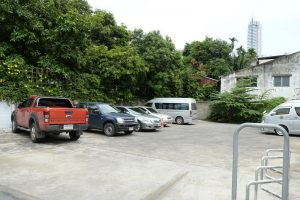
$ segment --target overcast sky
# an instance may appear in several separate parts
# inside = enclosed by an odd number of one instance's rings
[[[196,40],[201,41],[207,36],[228,41],[229,37],[235,37],[238,41],[237,46],[242,45],[245,49],[247,46],[247,30],[249,21],[253,17],[262,24],[262,53],[264,56],[271,55],[276,55],[300,51],[300,0],[88,0],[89,4],[95,9],[105,10],[111,12],[114,16],[118,24],[122,23],[127,26],[130,31],[136,28],[140,28],[147,32],[155,30],[159,30],[163,36],[170,36],[177,49],[183,49],[185,44]]]

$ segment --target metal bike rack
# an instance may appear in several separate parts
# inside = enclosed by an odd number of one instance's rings
[[[259,128],[257,129],[266,128],[270,128],[276,130],[282,131],[284,140],[283,149],[273,149],[267,150],[267,156],[264,156],[262,160],[262,165],[256,169],[255,180],[247,184],[246,191],[246,200],[250,199],[249,198],[249,190],[251,185],[255,185],[255,200],[257,197],[257,186],[259,185],[271,183],[278,183],[282,184],[282,191],[281,196],[271,193],[275,196],[284,200],[289,200],[289,175],[290,159],[289,140],[289,136],[286,130],[282,127],[278,125],[273,124],[253,123],[244,123],[239,126],[235,131],[233,137],[233,155],[232,178],[232,200],[237,200],[237,181],[238,159],[238,144],[239,135],[242,129],[247,128]],[[282,173],[282,179],[276,179],[268,175],[268,179],[263,180],[263,172],[269,169],[273,171]],[[283,157],[283,166],[267,166],[267,159],[278,159]],[[272,152],[277,152],[283,152],[283,156],[270,156],[269,153]],[[282,168],[282,172],[277,169]],[[260,180],[258,180],[260,171]],[[269,192],[271,191],[266,191]]]

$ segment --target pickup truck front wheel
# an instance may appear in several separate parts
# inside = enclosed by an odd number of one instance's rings
[[[36,124],[34,123],[33,122],[30,126],[30,136],[33,143],[35,143],[39,141],[37,137],[40,131],[39,130]]]
[[[81,134],[81,131],[71,131],[70,133],[69,131],[69,136],[71,140],[75,141],[79,139]]]
[[[114,136],[116,131],[115,128],[115,126],[111,123],[106,123],[104,127],[104,131],[105,135],[110,136]]]
[[[12,132],[14,133],[18,133],[19,131],[15,118],[13,119],[12,120]]]

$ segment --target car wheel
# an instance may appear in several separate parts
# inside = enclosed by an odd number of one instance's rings
[[[283,132],[276,129],[274,129],[275,133],[280,136],[283,136]],[[287,131],[288,134],[289,132],[289,131],[287,127],[283,125],[279,125],[282,127]]]
[[[110,136],[114,136],[115,134],[115,126],[111,123],[106,123],[104,127],[104,131],[105,135]]]
[[[179,116],[180,117],[176,117],[175,122],[180,125],[184,124],[184,119],[183,118]]]
[[[127,134],[132,134],[134,132],[132,131],[124,131],[126,135]]]
[[[75,141],[79,139],[82,132],[83,131],[71,131],[70,133],[69,131],[69,136],[71,140]]]
[[[16,118],[12,119],[12,132],[14,133],[18,133],[19,131],[18,127],[16,123],[15,119]]]
[[[37,123],[32,123],[30,126],[30,137],[33,143],[37,143],[39,141],[38,136],[40,131],[39,130],[36,124]]]
[[[142,124],[140,123],[142,122],[137,122],[139,123],[135,126],[134,131],[138,132],[141,131]]]

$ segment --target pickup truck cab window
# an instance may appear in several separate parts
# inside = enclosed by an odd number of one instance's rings
[[[72,108],[73,106],[71,102],[67,99],[44,98],[40,98],[39,100],[38,98],[37,105],[39,107],[57,107]]]

